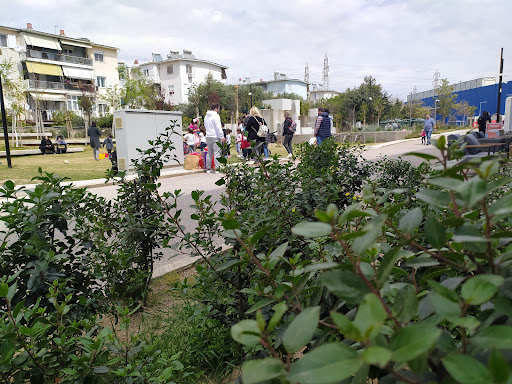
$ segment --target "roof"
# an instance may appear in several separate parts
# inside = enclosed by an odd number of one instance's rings
[[[200,62],[209,64],[215,66],[217,66],[223,69],[228,69],[228,67],[211,61],[199,59],[195,59],[189,58],[181,57],[179,58],[165,59],[161,61],[156,61],[144,63],[139,63],[138,65],[134,65],[134,67],[155,64],[162,64],[179,61],[183,61]]]
[[[13,28],[5,26],[0,26],[0,28],[4,28],[21,33],[21,32],[40,35],[48,37],[56,38],[65,40],[70,42],[74,42],[84,44],[89,44],[100,47],[115,50],[119,50],[119,48],[96,43],[93,42],[88,39],[82,38],[75,38],[64,35],[64,36],[35,30],[31,29],[26,29]]]
[[[288,79],[283,79],[264,81],[255,82],[252,84],[264,84],[280,82],[299,82],[307,85],[307,82],[298,79],[294,79],[286,78]]]
[[[331,90],[313,90],[309,92],[312,93],[339,93],[337,94],[341,93],[339,91]]]

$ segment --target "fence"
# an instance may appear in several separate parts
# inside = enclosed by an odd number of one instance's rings
[[[406,139],[405,138],[412,132],[408,131],[385,131],[367,132],[361,131],[363,132],[343,132],[335,134],[334,136],[337,142],[356,142],[368,144],[371,143],[378,143],[387,142]],[[295,134],[293,138],[293,143],[296,144],[300,143],[307,142],[311,139],[312,135]]]

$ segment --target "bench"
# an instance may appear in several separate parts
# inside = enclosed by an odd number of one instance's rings
[[[41,151],[38,149],[25,149],[21,150],[11,150],[10,154],[12,155],[10,156],[16,156],[37,155],[41,155]],[[84,148],[69,148],[68,146],[66,154],[67,153],[69,153],[84,152]],[[6,157],[6,151],[0,151],[0,157]]]

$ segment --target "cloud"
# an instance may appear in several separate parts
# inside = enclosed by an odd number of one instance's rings
[[[331,88],[342,90],[360,85],[365,75],[372,75],[391,94],[404,99],[415,85],[419,91],[430,89],[434,72],[439,69],[441,77],[453,82],[464,81],[483,76],[494,76],[498,71],[500,48],[504,47],[506,56],[512,47],[508,42],[512,27],[504,18],[493,16],[511,14],[512,3],[498,0],[453,0],[449,2],[438,0],[266,0],[241,2],[232,0],[213,2],[208,0],[184,1],[148,0],[144,2],[132,0],[75,0],[44,2],[33,0],[19,0],[3,10],[1,25],[24,28],[26,22],[32,22],[35,29],[53,33],[63,28],[68,36],[87,37],[96,42],[121,48],[119,59],[128,63],[149,59],[152,51],[165,54],[171,49],[191,49],[196,57],[220,63],[229,67],[228,80],[249,77],[256,80],[272,78],[274,71],[286,73],[289,77],[303,79],[305,63],[309,65],[311,82],[321,83],[324,56],[327,52],[329,60]],[[505,71],[509,62],[505,55]]]

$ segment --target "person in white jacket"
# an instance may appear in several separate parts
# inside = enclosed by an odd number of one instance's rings
[[[221,151],[217,143],[220,142],[225,143],[225,139],[223,133],[219,113],[220,108],[219,104],[212,104],[211,110],[207,111],[204,122],[206,133],[206,141],[208,150],[206,160],[206,165],[207,173],[212,173],[212,157],[214,157],[215,167],[214,173],[217,173],[220,165],[217,159],[221,156]]]

